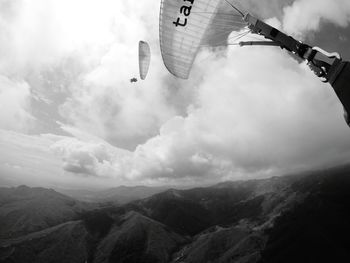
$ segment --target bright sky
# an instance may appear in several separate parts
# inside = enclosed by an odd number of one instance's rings
[[[111,0],[0,0],[0,186],[24,184],[49,187],[111,187],[123,184],[132,185],[139,184],[156,185],[169,184],[188,185],[213,183],[226,180],[259,178],[342,164],[350,160],[350,130],[344,122],[342,108],[330,86],[319,81],[305,64],[299,64],[282,49],[271,47],[229,47],[223,55],[200,53],[189,80],[177,80],[165,70],[159,51],[158,26],[160,0],[125,1]],[[245,9],[294,36],[332,52],[337,51],[350,60],[350,0],[250,0],[243,3]],[[152,57],[150,70],[146,80],[131,84],[129,79],[138,75],[137,49],[139,40],[147,41],[151,45]]]

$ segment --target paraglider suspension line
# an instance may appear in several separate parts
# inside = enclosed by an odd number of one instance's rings
[[[243,12],[241,11],[231,3],[227,0],[224,1],[226,2],[233,8],[244,18],[244,16],[245,16]]]

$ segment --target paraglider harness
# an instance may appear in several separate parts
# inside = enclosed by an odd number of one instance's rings
[[[344,61],[342,59],[338,53],[329,53],[318,47],[313,47],[296,40],[292,37],[265,23],[249,14],[245,14],[244,19],[248,24],[248,26],[252,33],[259,34],[272,41],[254,41],[240,42],[240,46],[255,45],[264,45],[277,46],[287,50],[303,60],[307,61],[310,68],[322,81],[330,83],[344,108],[346,121],[350,127],[350,121],[347,114],[350,113],[350,62]]]

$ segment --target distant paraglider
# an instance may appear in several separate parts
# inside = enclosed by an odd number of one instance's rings
[[[151,58],[151,55],[150,48],[148,43],[144,41],[139,41],[139,70],[140,78],[144,81],[146,77],[148,72]]]

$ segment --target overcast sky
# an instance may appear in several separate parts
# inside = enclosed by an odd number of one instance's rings
[[[131,185],[183,185],[208,184],[228,180],[260,178],[322,168],[345,163],[350,160],[350,130],[344,122],[342,108],[330,86],[319,81],[305,64],[298,64],[286,51],[273,47],[231,47],[219,53],[203,50],[197,57],[189,81],[177,80],[165,70],[159,51],[158,24],[160,0],[125,1],[115,0],[0,0],[0,185],[5,186],[24,184],[35,186],[75,188],[112,187],[122,184]],[[249,0],[240,6],[301,40],[328,50],[340,52],[345,59],[350,59],[350,0]],[[152,57],[150,70],[146,80],[130,83],[130,78],[138,77],[138,40],[145,40],[151,45]]]

